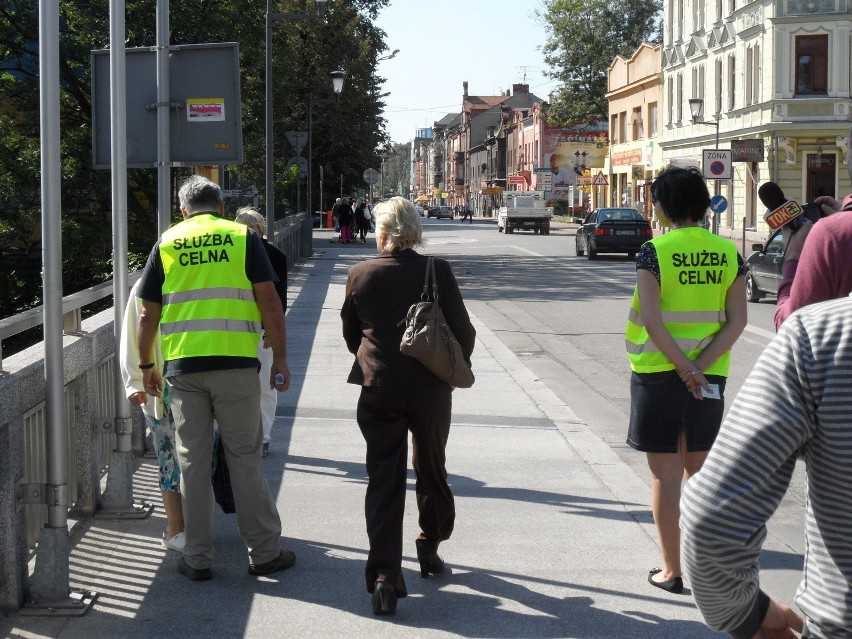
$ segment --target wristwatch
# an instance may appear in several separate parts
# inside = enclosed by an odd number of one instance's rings
[[[142,364],[144,363],[139,363],[139,369],[142,370],[146,370],[151,369],[155,367],[155,362],[150,362],[152,363]]]

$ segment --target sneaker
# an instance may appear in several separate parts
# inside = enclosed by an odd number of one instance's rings
[[[262,451],[262,457],[265,457],[264,458],[268,456],[270,451],[270,443],[268,442],[263,442]]]
[[[186,576],[191,580],[196,581],[210,580],[213,576],[210,568],[197,569],[190,566],[188,564],[182,556],[177,566],[178,572]]]
[[[171,550],[182,553],[184,549],[186,541],[186,537],[185,532],[181,532],[168,539],[164,535],[161,542],[163,547],[168,550]]]
[[[282,549],[277,557],[265,563],[249,566],[248,571],[249,575],[266,575],[292,567],[295,563],[296,558],[293,552]]]

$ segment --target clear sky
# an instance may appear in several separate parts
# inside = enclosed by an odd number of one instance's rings
[[[539,4],[538,0],[391,0],[390,5],[381,11],[377,23],[387,34],[388,53],[399,48],[396,58],[379,62],[378,74],[387,79],[384,85],[386,108],[387,129],[393,143],[413,140],[415,129],[428,127],[448,113],[461,111],[463,81],[468,80],[470,95],[497,95],[511,88],[512,84],[526,82],[534,94],[545,100],[558,83],[545,76],[546,67],[541,50],[548,36],[545,27],[533,14]]]

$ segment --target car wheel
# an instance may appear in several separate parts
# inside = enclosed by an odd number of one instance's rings
[[[584,252],[581,246],[580,242],[579,237],[575,237],[575,249],[576,255],[581,258],[584,254]]]
[[[598,254],[597,250],[592,249],[590,245],[589,245],[585,248],[587,248],[587,259],[590,260],[594,260],[597,258]]]
[[[762,292],[758,288],[755,282],[751,273],[749,272],[746,276],[746,294],[748,302],[758,302],[763,296]]]

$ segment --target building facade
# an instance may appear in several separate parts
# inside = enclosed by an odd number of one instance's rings
[[[650,183],[662,168],[663,155],[659,143],[661,131],[662,82],[661,73],[661,45],[652,43],[642,43],[630,58],[616,57],[608,71],[609,134],[610,142],[605,167],[607,185],[594,186],[595,204],[614,206],[631,206],[642,212],[646,219],[652,219],[653,209],[649,195]]]
[[[728,207],[713,223],[723,233],[734,234],[745,229],[768,230],[763,220],[765,208],[756,196],[759,185],[770,180],[778,183],[787,197],[804,203],[822,195],[842,196],[852,190],[847,169],[850,124],[852,120],[852,64],[852,16],[848,0],[762,0],[746,3],[741,0],[664,0],[663,83],[663,132],[661,145],[665,162],[702,166],[702,150],[743,145],[763,152],[748,154],[738,162],[735,154],[731,180],[720,180],[710,188],[727,198]],[[694,118],[689,100],[701,100],[702,111]]]

